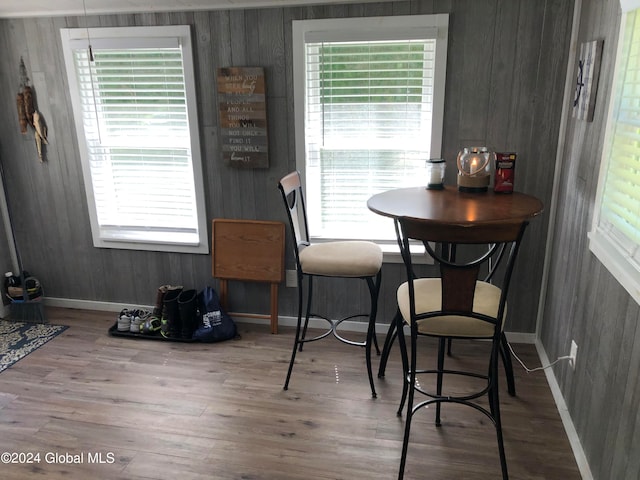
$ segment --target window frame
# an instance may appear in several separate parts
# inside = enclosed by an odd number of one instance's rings
[[[412,15],[381,17],[358,17],[354,18],[301,20],[292,22],[295,138],[296,167],[300,173],[303,186],[307,192],[306,157],[305,113],[306,109],[306,63],[305,44],[324,40],[332,42],[349,41],[407,40],[425,38],[434,38],[437,42],[435,63],[432,124],[430,157],[440,157],[442,149],[446,71],[449,14],[432,14],[430,15]],[[401,262],[396,240],[375,240],[385,251],[385,260]],[[335,238],[314,237],[311,231],[313,242],[339,240]],[[389,229],[393,232],[393,225],[390,220]]]
[[[86,28],[65,28],[60,31],[78,144],[93,242],[94,247],[103,248],[203,254],[209,254],[208,229],[200,141],[191,30],[190,25],[176,25],[174,26],[153,26]],[[91,171],[89,148],[85,136],[79,87],[77,82],[73,51],[78,49],[74,46],[81,42],[87,46],[93,42],[113,42],[120,47],[127,38],[151,42],[160,41],[159,48],[168,39],[176,39],[182,53],[182,59],[186,102],[187,118],[190,140],[191,166],[196,213],[197,240],[188,241],[178,240],[179,232],[175,232],[172,239],[170,229],[161,234],[148,234],[141,228],[131,233],[125,229],[102,229],[99,223]]]
[[[614,231],[601,223],[603,201],[610,160],[614,132],[617,121],[616,106],[619,90],[620,75],[624,74],[626,70],[625,66],[627,58],[623,58],[624,40],[626,29],[627,13],[637,9],[640,16],[640,0],[621,0],[622,13],[612,85],[609,95],[609,106],[606,121],[605,139],[601,157],[591,230],[588,234],[589,249],[626,290],[636,302],[640,305],[640,265],[638,261],[638,253],[640,249],[640,243],[636,244],[636,254],[630,254]],[[640,183],[635,187],[640,189]],[[640,22],[640,17],[635,20]]]

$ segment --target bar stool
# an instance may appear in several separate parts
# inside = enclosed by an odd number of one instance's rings
[[[306,210],[299,172],[294,171],[282,178],[278,184],[286,209],[292,237],[292,242],[296,265],[298,296],[298,314],[296,331],[293,349],[284,386],[287,391],[295,360],[297,351],[302,351],[304,344],[322,339],[330,335],[345,343],[365,348],[365,357],[372,398],[376,397],[371,364],[371,348],[373,344],[380,355],[375,330],[377,304],[381,279],[382,251],[376,243],[365,241],[339,241],[311,244],[309,235]],[[362,279],[366,282],[370,296],[370,310],[368,314],[355,314],[336,321],[311,312],[313,292],[313,281],[315,277]],[[341,323],[347,320],[368,315],[368,325],[365,341],[353,341],[342,336],[338,330]],[[310,317],[323,319],[328,325],[327,330],[313,337],[306,337]],[[306,292],[306,309],[303,315],[304,301]],[[306,279],[307,287],[303,287]]]
[[[395,319],[397,332],[401,332],[406,324],[411,330],[409,356],[404,335],[398,334],[404,372],[402,397],[398,411],[399,416],[406,400],[407,406],[402,452],[398,478],[403,479],[406,463],[413,416],[424,407],[435,404],[435,425],[441,426],[441,408],[446,402],[470,406],[488,417],[495,426],[503,480],[509,479],[504,448],[499,404],[498,367],[509,285],[522,237],[528,222],[516,221],[467,225],[453,223],[436,227],[428,221],[413,218],[403,217],[398,219],[403,252],[408,252],[410,240],[421,242],[439,267],[440,277],[419,278],[415,275],[410,255],[403,254],[408,279],[397,289],[398,313]],[[450,339],[479,339],[488,341],[487,373],[447,369],[444,365],[446,342]],[[435,369],[418,365],[417,350],[422,347],[416,342],[421,335],[438,339],[437,365]],[[452,393],[443,389],[444,377],[479,378],[481,385],[469,385],[469,391]],[[458,251],[454,259],[448,252],[432,248],[437,243],[456,244]],[[491,283],[480,279],[480,271],[488,270]],[[488,409],[477,402],[485,394],[488,398]],[[435,391],[427,385],[429,378],[435,379]],[[415,404],[415,394],[421,395],[421,400]]]

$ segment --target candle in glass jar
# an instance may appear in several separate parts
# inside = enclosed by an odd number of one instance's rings
[[[440,173],[440,169],[436,167],[431,169],[429,184],[438,184],[442,183],[441,175]]]
[[[478,170],[478,160],[475,158],[473,158],[470,163],[470,173],[471,175],[475,174]]]
[[[428,189],[443,189],[443,181],[444,175],[445,163],[444,159],[429,159],[426,164],[427,168],[428,182]]]

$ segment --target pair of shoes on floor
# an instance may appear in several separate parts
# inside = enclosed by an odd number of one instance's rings
[[[130,332],[139,334],[143,332],[143,327],[145,323],[149,318],[151,316],[151,312],[144,310],[138,309],[130,312],[131,314]]]
[[[151,314],[146,317],[146,319],[142,325],[141,329],[141,333],[148,335],[153,335],[161,329],[161,320],[158,316]]]
[[[119,332],[144,333],[150,332],[160,328],[160,322],[158,318],[156,323],[150,321],[152,316],[150,311],[139,309],[122,309],[119,315],[117,323],[117,329]],[[148,325],[146,331],[145,330],[145,325]],[[154,327],[157,322],[157,328]]]
[[[126,332],[130,331],[131,327],[131,321],[132,315],[128,309],[123,309],[120,313],[118,318],[117,325],[117,331],[122,332]]]

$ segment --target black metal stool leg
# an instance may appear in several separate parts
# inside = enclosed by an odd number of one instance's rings
[[[493,358],[493,365],[491,365],[492,372],[490,374],[494,377],[490,380],[492,384],[488,393],[492,401],[491,400],[492,411],[491,411],[494,421],[496,430],[499,453],[502,475],[503,480],[508,480],[508,474],[505,450],[504,449],[504,445],[499,402],[498,373],[498,366],[497,353]]]
[[[373,379],[371,359],[371,346],[374,341],[378,355],[380,353],[377,343],[375,329],[377,310],[377,303],[380,285],[381,273],[379,270],[375,282],[371,277],[367,277],[366,279],[370,294],[371,300],[371,307],[366,339],[365,344],[366,363],[368,376],[373,398],[376,398],[377,396]]]
[[[503,331],[501,335],[500,348],[500,354],[504,365],[507,384],[508,392],[510,396],[515,396],[516,394],[513,368],[510,351],[506,337]]]
[[[405,401],[406,401],[409,387],[409,361],[408,359],[406,342],[403,331],[404,321],[399,311],[398,311],[393,321],[396,325],[396,335],[398,339],[402,362],[403,382],[403,387],[400,404],[397,412],[397,416],[401,416]]]
[[[373,344],[376,350],[376,355],[379,356],[381,355],[381,351],[378,343],[376,330],[374,324],[373,335]]]
[[[382,270],[379,270],[376,276],[375,285],[375,298],[372,297],[372,313],[370,318],[372,319],[374,327],[373,330],[373,340],[377,355],[380,356],[381,352],[378,343],[377,336],[375,328],[375,324],[377,317],[377,312],[379,295],[380,287],[381,289]],[[373,305],[375,305],[375,313],[373,310]]]
[[[442,395],[443,371],[444,367],[445,343],[447,339],[441,336],[438,341],[437,377],[437,381],[436,390],[437,397],[441,397]],[[436,404],[436,417],[435,422],[436,426],[441,426],[441,401]]]
[[[382,378],[385,376],[386,366],[388,359],[389,354],[392,346],[397,334],[397,329],[396,318],[394,318],[390,324],[385,340],[381,356],[378,373],[378,378]],[[398,311],[395,315],[399,315]]]
[[[406,418],[405,419],[405,428],[398,479],[403,480],[406,462],[412,417],[413,415],[413,406],[415,390],[417,360],[416,357],[416,336],[415,331],[412,331],[411,340],[411,360],[410,362],[408,380],[405,375],[405,379],[404,384],[409,383],[408,401]],[[402,335],[399,335],[400,342],[404,348],[403,349],[406,355],[406,344]],[[416,327],[413,325],[412,329]]]
[[[365,346],[365,351],[367,371],[371,390],[372,394],[372,398],[376,398],[377,396],[373,379],[371,357],[371,350],[372,338],[374,334],[373,331],[375,327],[370,324],[368,328],[367,334],[367,338]]]
[[[302,331],[301,340],[299,347],[299,351],[302,351],[304,342],[306,336],[310,315],[312,299],[313,283],[313,278],[310,274],[308,278],[307,307],[306,310],[304,327]],[[299,288],[302,289],[302,282],[300,282]]]
[[[284,386],[284,390],[287,390],[290,379],[292,372],[295,359],[298,348],[302,346],[302,342],[300,337],[301,333],[302,314],[303,306],[303,293],[302,282],[299,282],[298,287],[298,317],[295,338],[293,349],[288,370]],[[308,315],[307,318],[308,321]]]

